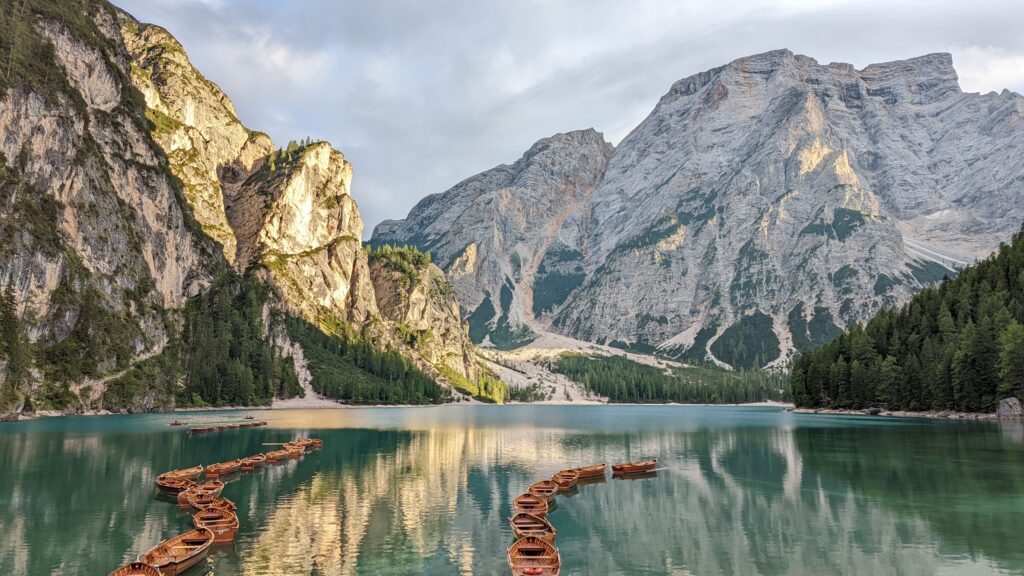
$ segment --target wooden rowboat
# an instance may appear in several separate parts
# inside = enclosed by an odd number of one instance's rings
[[[237,508],[236,504],[232,501],[226,498],[222,497],[218,497],[213,500],[205,509],[210,509],[212,508],[225,510],[233,512],[237,512]]]
[[[514,534],[517,539],[524,538],[530,536],[539,538],[549,543],[554,543],[557,532],[554,527],[546,518],[525,513],[517,513],[510,518],[509,522]]]
[[[265,454],[267,461],[272,462],[276,462],[287,459],[291,456],[287,450],[276,450],[274,451],[268,452]]]
[[[218,480],[211,480],[178,493],[178,504],[183,507],[187,507],[191,506],[191,499],[199,494],[209,495],[215,497],[220,495],[225,485],[224,483]]]
[[[545,516],[549,510],[548,502],[544,499],[540,498],[529,493],[527,493],[516,497],[513,501],[513,507],[516,513],[523,513],[532,514],[536,516]]]
[[[531,485],[528,489],[529,493],[537,497],[549,502],[555,498],[558,492],[559,488],[555,482],[548,480],[542,480]]]
[[[197,485],[195,481],[190,479],[164,475],[160,475],[155,479],[155,483],[160,490],[173,494],[176,494]]]
[[[232,510],[236,509],[235,504],[231,501],[216,494],[199,492],[197,493],[190,493],[186,498],[189,505],[198,510],[206,509],[213,506],[222,507]]]
[[[577,472],[579,476],[579,480],[583,480],[598,477],[604,477],[606,469],[606,463],[602,463],[584,467],[572,469],[573,471]]]
[[[185,469],[169,471],[164,473],[164,476],[180,478],[185,478],[196,481],[204,469],[202,465],[197,466]]]
[[[288,452],[290,458],[297,458],[302,455],[305,451],[304,445],[300,445],[293,442],[283,444],[283,449]]]
[[[263,465],[267,459],[265,455],[261,454],[251,456],[241,459],[241,468],[244,470],[249,470]]]
[[[196,528],[204,528],[212,531],[215,535],[214,543],[224,543],[232,541],[235,537],[239,524],[237,514],[233,511],[220,508],[212,507],[196,512],[193,516],[193,521]]]
[[[552,481],[558,486],[559,491],[568,491],[575,487],[578,481],[579,477],[578,473],[573,470],[563,470],[558,472],[552,477]]]
[[[152,566],[141,562],[132,562],[116,569],[109,574],[109,576],[161,576],[159,571]]]
[[[221,426],[210,426],[208,427],[194,427],[189,429],[189,434],[199,433],[203,433],[216,431],[221,429]]]
[[[230,474],[236,472],[241,468],[242,462],[236,459],[231,461],[215,464],[208,465],[206,468],[205,473],[207,477],[215,477]]]
[[[612,465],[613,475],[627,475],[644,473],[652,471],[656,468],[659,461],[655,458],[646,460]]]
[[[187,421],[174,420],[169,423],[170,426],[180,426],[187,425]]]
[[[196,565],[206,557],[215,537],[214,533],[207,529],[195,529],[161,543],[156,546],[140,557],[140,561],[157,569],[162,576],[175,576],[181,574]]]
[[[526,537],[516,541],[508,550],[508,562],[513,576],[558,576],[560,572],[560,556],[558,550],[551,544],[539,538],[533,537]]]

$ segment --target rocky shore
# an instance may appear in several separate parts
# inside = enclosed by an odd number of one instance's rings
[[[907,418],[920,418],[962,420],[997,420],[1001,418],[995,413],[976,413],[949,411],[906,411],[898,410],[894,411],[875,408],[860,409],[793,408],[787,411],[802,414],[853,415],[860,416],[883,416]]]

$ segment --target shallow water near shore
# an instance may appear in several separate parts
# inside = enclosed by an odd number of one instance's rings
[[[1024,431],[1019,423],[961,422],[795,414],[764,407],[610,406],[475,406],[463,407],[252,411],[270,426],[190,436],[167,423],[176,418],[194,424],[240,420],[247,411],[55,418],[0,425],[0,574],[103,575],[163,540],[191,528],[191,516],[157,495],[152,480],[163,471],[265,452],[299,434],[323,438],[325,447],[302,458],[229,478],[223,495],[237,502],[241,525],[235,543],[215,548],[205,565],[187,574],[303,575],[316,574],[504,574],[512,499],[530,484],[564,467],[658,456],[664,468],[653,478],[587,484],[570,496],[561,496],[549,518],[557,528],[564,574],[798,574],[1020,574],[1024,568]]]

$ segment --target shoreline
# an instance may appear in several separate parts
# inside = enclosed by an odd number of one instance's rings
[[[28,414],[15,415],[11,414],[0,415],[0,423],[9,422],[21,422],[47,418],[75,416],[101,416],[143,414],[185,414],[193,412],[220,411],[260,411],[302,409],[318,410],[341,409],[421,408],[473,406],[591,406],[599,405],[610,406],[646,406],[651,407],[664,406],[687,407],[775,407],[794,412],[800,410],[790,403],[769,401],[745,403],[724,403],[718,404],[696,403],[632,403],[588,402],[508,402],[504,404],[470,403],[456,403],[421,405],[393,405],[389,404],[355,405],[338,403],[309,405],[251,406],[186,407],[140,412],[99,410],[91,410],[80,412],[66,412],[47,410],[42,410]]]
[[[874,408],[864,409],[802,408],[793,407],[786,411],[797,414],[839,415],[844,416],[880,416],[892,418],[917,418],[941,420],[959,420],[992,421],[1000,420],[996,412],[982,413],[947,411],[917,411],[887,410]]]

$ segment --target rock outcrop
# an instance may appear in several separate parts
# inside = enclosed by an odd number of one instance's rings
[[[35,68],[8,75],[0,96],[0,282],[11,286],[24,337],[35,345],[30,379],[38,383],[51,378],[81,382],[160,351],[172,334],[164,311],[180,307],[207,284],[216,253],[215,245],[199,232],[167,167],[163,151],[149,137],[144,104],[130,83],[130,56],[120,40],[115,13],[101,5],[85,18],[94,33],[86,38],[72,32],[72,23],[30,13],[12,27],[23,50],[48,54],[48,59],[34,62]],[[24,383],[6,383],[0,409],[24,402]],[[50,390],[41,408],[62,391]]]
[[[443,366],[472,381],[478,377],[477,365],[465,325],[461,320],[460,306],[453,287],[439,267],[428,262],[406,267],[398,267],[386,257],[377,254],[370,257],[370,270],[377,306],[382,316],[396,325],[400,343],[414,350],[433,366]]]
[[[374,232],[373,244],[410,244],[433,254],[452,282],[465,309],[469,312],[470,329],[476,340],[504,347],[530,341],[532,319],[545,316],[557,308],[582,277],[583,265],[580,249],[585,240],[588,206],[613,150],[598,131],[585,130],[552,136],[536,143],[513,165],[503,165],[463,181],[444,194],[432,195],[419,202],[405,221],[384,221]]]
[[[466,183],[477,183],[472,197],[500,196],[508,185],[483,174],[418,204],[406,220],[383,223],[374,233],[374,243],[410,243],[431,251],[452,277],[465,310],[478,311],[483,289],[492,297],[493,317],[504,311],[500,290],[534,306],[520,307],[508,330],[540,327],[583,339],[746,367],[776,363],[835,335],[840,327],[872,316],[879,308],[905,302],[911,294],[985,255],[1019,228],[1024,209],[1024,97],[1011,92],[975,94],[961,92],[948,53],[855,69],[849,64],[820,64],[810,58],[782,50],[744,58],[676,82],[647,118],[586,176],[575,171],[578,162],[552,166],[553,180],[527,189],[551,199],[582,181],[593,187],[558,218],[530,218],[513,207],[503,217],[526,222],[522,236],[559,239],[559,251],[510,242],[492,222],[492,205],[467,203]],[[497,286],[465,272],[469,263],[511,258],[560,272],[560,281],[549,285],[508,271]],[[498,327],[494,322],[473,335],[484,343]],[[534,200],[542,208],[555,200]],[[572,173],[558,185],[558,174]]]
[[[183,307],[227,269],[256,276],[272,288],[274,314],[264,313],[264,340],[282,328],[269,326],[278,311],[299,317],[326,331],[345,331],[406,352],[421,369],[443,381],[447,370],[472,379],[475,369],[472,346],[462,334],[458,306],[434,298],[424,314],[377,309],[378,299],[390,303],[401,296],[378,293],[361,240],[363,223],[350,190],[352,168],[341,153],[321,141],[277,149],[267,135],[249,130],[239,121],[229,97],[194,68],[179,43],[162,27],[141,23],[100,0],[73,7],[31,0],[14,13],[10,33],[0,41],[9,57],[0,88],[0,291],[10,284],[15,304],[18,328],[0,336],[0,412],[24,408],[86,409],[110,379],[119,377],[183,337]],[[138,410],[166,407],[175,400],[173,381],[154,395],[132,377],[130,385],[121,381],[119,400]],[[414,347],[404,345],[405,328],[433,322],[449,337]],[[445,281],[435,268],[426,275],[431,285]],[[161,364],[172,375],[171,361]],[[381,290],[393,288],[382,278]]]
[[[174,173],[182,182],[185,195],[205,233],[222,245],[225,259],[234,261],[237,244],[234,229],[226,219],[225,200],[235,197],[237,184],[274,150],[270,139],[264,134],[247,130],[238,119],[232,103],[219,87],[206,79],[193,67],[180,43],[164,29],[155,25],[141,24],[123,12],[119,17],[121,35],[131,61],[131,80],[145,98],[147,115],[154,127],[150,134],[166,153]]]
[[[1015,397],[1008,397],[999,401],[996,414],[999,419],[1024,419],[1024,407],[1022,407],[1021,401]]]

